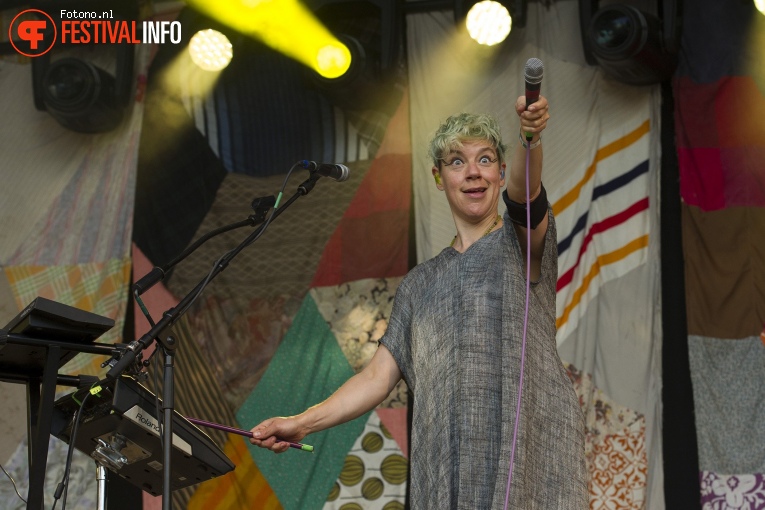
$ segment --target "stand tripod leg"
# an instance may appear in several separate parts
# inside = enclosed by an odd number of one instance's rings
[[[27,390],[28,394],[29,461],[30,465],[29,491],[27,501],[27,510],[42,510],[46,467],[47,467],[48,446],[51,432],[52,412],[55,395],[57,369],[61,351],[58,346],[49,346],[47,350],[46,362],[41,385],[39,379],[35,380],[30,379]]]

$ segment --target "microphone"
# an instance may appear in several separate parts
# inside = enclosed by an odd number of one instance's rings
[[[308,170],[313,173],[314,172],[321,176],[330,178],[336,181],[341,182],[346,180],[349,178],[350,172],[349,168],[342,164],[331,164],[321,163],[321,164],[311,161],[303,160],[300,164],[303,168]]]
[[[538,100],[539,98],[544,68],[542,61],[537,58],[531,58],[525,63],[524,74],[525,84],[526,110],[532,104]],[[530,142],[534,133],[526,132],[526,137]]]

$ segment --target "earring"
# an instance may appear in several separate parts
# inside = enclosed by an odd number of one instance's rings
[[[441,183],[440,177],[439,174],[434,174],[434,179],[437,185],[440,185]]]
[[[502,169],[500,175],[501,179],[504,179],[505,177],[505,171],[503,170]]]

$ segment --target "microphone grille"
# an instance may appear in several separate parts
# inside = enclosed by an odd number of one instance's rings
[[[543,75],[544,68],[543,64],[541,60],[537,58],[529,58],[525,65],[524,73],[525,81],[531,84],[541,83]]]

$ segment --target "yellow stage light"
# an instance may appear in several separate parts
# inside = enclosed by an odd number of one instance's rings
[[[475,4],[469,11],[466,20],[466,24],[468,32],[473,39],[480,44],[489,46],[497,44],[505,40],[511,30],[512,22],[510,14],[504,6],[497,2],[489,0],[485,0]]]
[[[190,56],[193,62],[202,69],[208,71],[219,71],[225,68],[231,60],[233,55],[232,45],[228,38],[223,34],[215,30],[209,29],[199,31],[190,39],[189,46],[189,50]]]
[[[297,0],[220,0],[213,2],[206,0],[188,0],[188,4],[198,11],[243,34],[257,38],[273,49],[302,63],[323,76],[330,77],[344,67],[344,73],[350,64],[350,51],[325,27],[316,18],[310,10]]]
[[[323,77],[329,79],[337,78],[345,74],[348,70],[351,64],[352,58],[349,49],[343,44],[339,42],[336,44],[330,44],[320,49],[317,53],[317,64],[316,71]]]
[[[760,13],[765,14],[765,0],[754,0],[755,5],[758,10]]]

